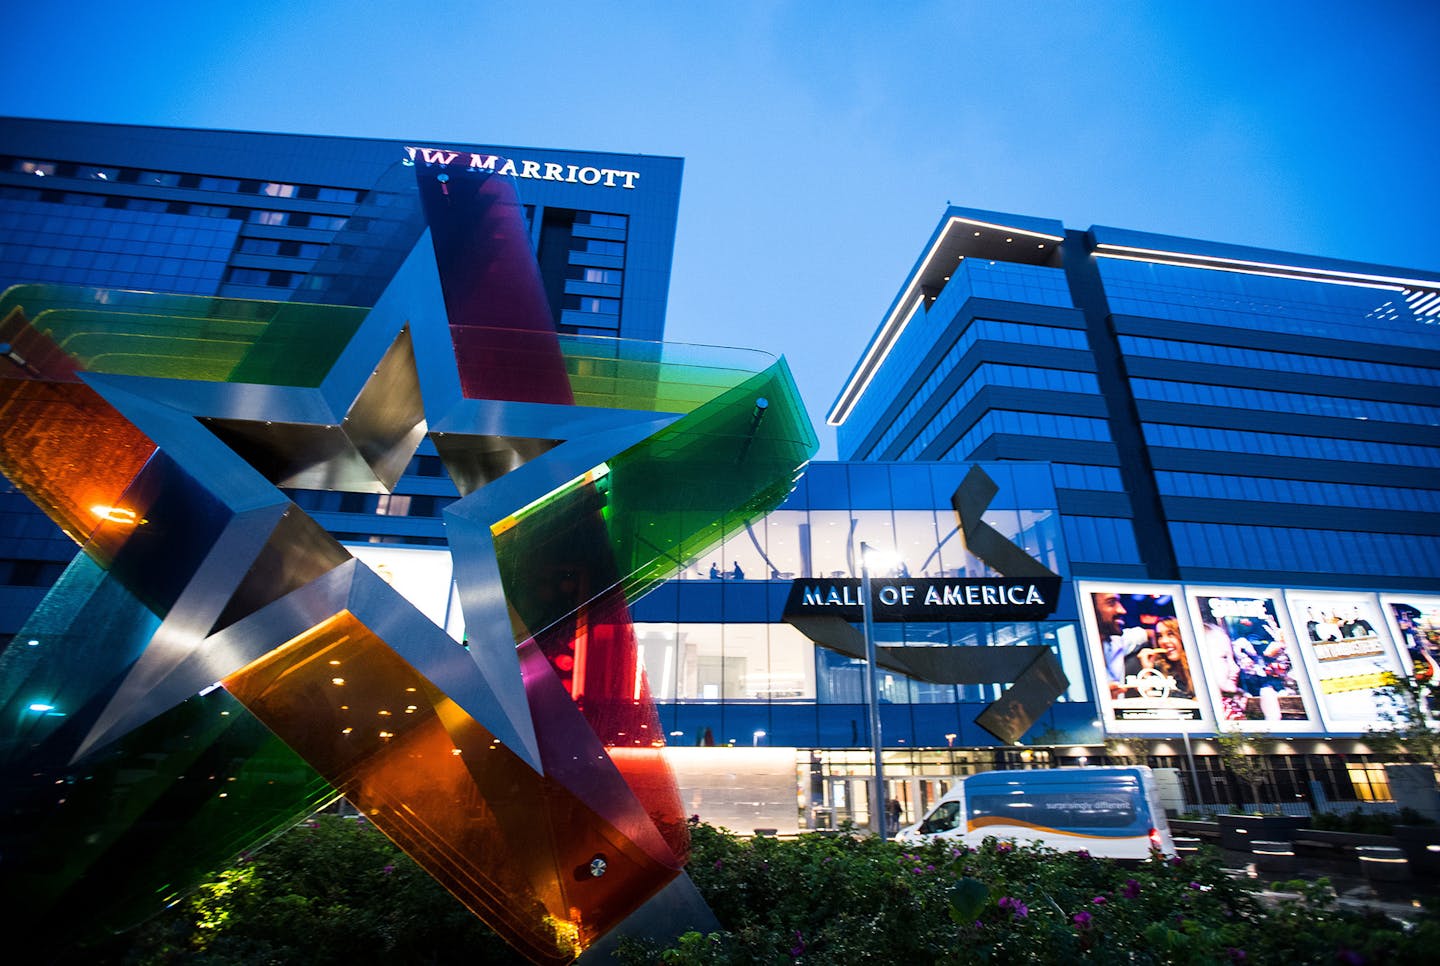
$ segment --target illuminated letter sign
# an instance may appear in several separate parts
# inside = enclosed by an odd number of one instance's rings
[[[947,579],[877,578],[872,580],[873,620],[878,622],[921,621],[941,621],[946,622],[1032,620],[1047,618],[1056,609],[1061,580],[1057,575],[1017,580],[1009,578],[959,578]],[[863,600],[859,578],[795,579],[786,603],[784,616],[835,616],[854,623],[863,619]]]
[[[471,169],[490,171],[523,179],[553,181],[611,188],[633,189],[640,176],[640,172],[521,159],[517,160],[488,154],[413,146],[406,146],[404,150],[407,160],[412,163],[435,164],[444,166],[459,164]]]

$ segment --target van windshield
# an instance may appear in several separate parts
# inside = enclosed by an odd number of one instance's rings
[[[953,830],[958,824],[960,807],[959,803],[951,801],[940,804],[923,823],[920,831],[925,834],[929,834]]]

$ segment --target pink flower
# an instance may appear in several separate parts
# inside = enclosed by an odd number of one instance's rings
[[[1011,842],[999,842],[996,847],[998,852],[1004,853],[1009,852],[1014,848]]]
[[[1077,929],[1082,931],[1089,930],[1092,918],[1089,912],[1080,912],[1071,917]]]
[[[1107,901],[1106,897],[1102,896],[1097,896],[1092,899],[1092,903],[1096,905],[1104,905]]]
[[[1232,962],[1243,962],[1248,958],[1245,950],[1234,947],[1227,947],[1226,953]]]
[[[1009,911],[1013,918],[1017,919],[1026,918],[1028,915],[1028,907],[1022,902],[1012,897],[1006,896],[1000,899],[997,904],[1000,909]]]
[[[790,951],[791,957],[799,957],[805,952],[806,948],[802,934],[799,930],[794,930],[795,942]]]
[[[1080,849],[1082,850],[1077,850],[1076,855],[1082,858],[1088,859],[1092,857],[1088,850]]]

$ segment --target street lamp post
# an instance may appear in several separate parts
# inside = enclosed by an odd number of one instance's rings
[[[1201,791],[1195,759],[1192,752],[1188,730],[1182,727],[1180,731],[1183,742],[1195,793],[1195,803],[1197,807],[1201,804]]]
[[[862,588],[863,624],[866,653],[865,675],[867,710],[874,762],[874,774],[872,794],[871,823],[875,833],[883,840],[887,837],[887,807],[883,769],[883,747],[879,707],[879,689],[876,647],[872,609],[872,597],[869,559],[872,549],[866,542],[860,544]]]

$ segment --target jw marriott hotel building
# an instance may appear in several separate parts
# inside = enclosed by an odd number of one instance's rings
[[[961,601],[1031,597],[1013,588],[1055,580],[1045,608],[900,612],[877,624],[881,737],[890,792],[914,818],[954,776],[985,769],[1138,760],[1177,770],[1186,799],[1218,808],[1246,793],[1224,770],[1214,735],[1238,730],[1271,762],[1262,797],[1310,806],[1386,799],[1380,692],[1392,677],[1440,669],[1440,274],[1100,227],[1073,230],[1052,219],[949,207],[925,240],[828,413],[840,461],[811,463],[778,510],[726,521],[724,540],[677,557],[672,578],[630,604],[642,661],[688,810],[732,827],[794,829],[869,821],[870,730],[854,612],[842,609],[823,627],[794,601],[847,598],[864,576]],[[680,158],[444,143],[187,130],[0,118],[0,285],[61,285],[350,306],[372,306],[403,255],[385,180],[460,159],[514,178],[554,322],[561,334],[661,340],[683,172]],[[390,494],[293,491],[295,503],[457,637],[442,511],[458,494],[433,444],[426,442]],[[28,646],[23,628],[77,548],[5,481],[0,484],[0,658]],[[887,562],[867,564],[861,543],[886,552]]]

